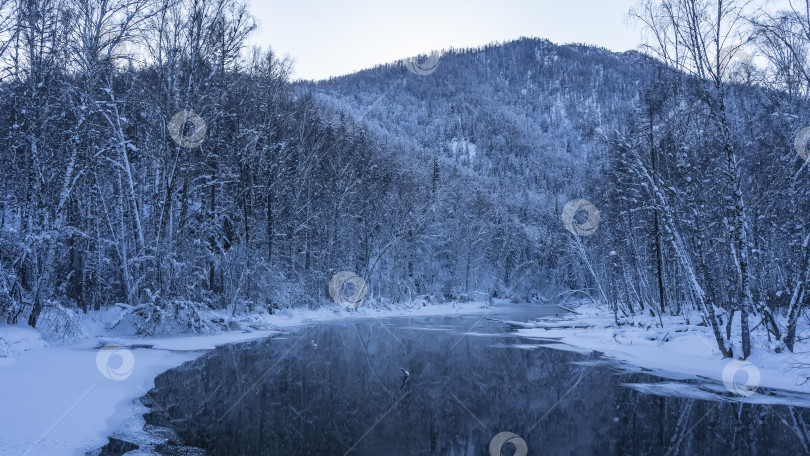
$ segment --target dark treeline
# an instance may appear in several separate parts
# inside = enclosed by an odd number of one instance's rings
[[[117,305],[124,309],[122,320],[142,331],[172,323],[195,328],[210,324],[200,311],[210,308],[240,312],[312,304],[324,299],[330,275],[343,269],[363,271],[396,232],[411,219],[414,234],[421,228],[416,217],[427,208],[406,171],[355,123],[320,110],[307,92],[296,93],[288,81],[289,63],[265,51],[244,52],[245,39],[255,25],[241,3],[231,0],[146,1],[22,0],[3,4],[4,73],[0,94],[0,140],[2,179],[0,223],[0,315],[11,323],[26,319],[34,327],[42,316],[68,314],[72,308],[90,311]],[[203,130],[183,120],[182,112],[195,113]],[[182,130],[171,136],[172,120],[179,112]]]
[[[644,52],[613,53],[585,45],[558,46],[536,38],[442,54],[435,71],[411,72],[400,62],[317,83],[290,83],[291,63],[267,51],[246,49],[245,41],[256,25],[242,3],[234,0],[0,0],[0,56],[3,62],[0,90],[0,193],[0,316],[12,323],[25,321],[34,326],[74,312],[121,307],[121,322],[140,332],[209,326],[208,309],[225,309],[232,315],[290,306],[316,306],[328,300],[328,280],[338,271],[351,270],[367,280],[372,302],[493,298],[549,301],[572,295],[607,303],[620,325],[638,315],[680,314],[690,323],[711,326],[725,355],[748,356],[751,330],[764,331],[777,348],[794,349],[797,324],[809,299],[810,239],[806,137],[801,133],[808,122],[810,17],[792,11],[772,16],[750,8],[750,2],[698,0],[641,2],[632,13],[650,38]],[[599,209],[599,227],[583,236],[568,231],[561,218],[567,203],[582,197]],[[584,224],[587,215],[579,211],[573,224]]]

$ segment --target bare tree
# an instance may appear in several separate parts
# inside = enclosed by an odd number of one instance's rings
[[[791,111],[806,113],[807,98],[810,93],[810,0],[789,0],[787,9],[774,13],[761,10],[752,20],[756,33],[757,45],[768,60],[771,74],[768,80],[776,95],[787,99],[781,104]],[[798,322],[807,304],[810,275],[810,227],[799,225],[790,234],[798,249],[791,249],[792,261],[788,262],[790,281],[790,301],[788,309],[788,319],[784,342],[787,348],[792,351],[795,344]],[[805,130],[801,130],[797,133],[794,147],[786,150],[790,157],[787,161],[790,165],[789,174],[792,178],[786,187],[787,199],[797,201],[808,197],[806,187],[799,183],[798,176],[808,171],[807,148],[807,135]],[[792,212],[798,210],[793,204]],[[798,218],[803,217],[796,212]]]
[[[753,309],[751,286],[749,231],[744,195],[740,177],[740,164],[730,126],[725,97],[728,83],[731,56],[750,40],[745,34],[746,18],[752,8],[749,0],[644,0],[631,12],[631,16],[637,19],[644,25],[648,39],[645,49],[676,69],[686,72],[701,81],[701,97],[721,138],[721,145],[725,158],[725,173],[728,179],[726,193],[734,208],[727,235],[733,240],[729,254],[733,260],[737,274],[737,309],[740,313],[743,357],[747,358],[751,353],[750,331],[748,318]]]

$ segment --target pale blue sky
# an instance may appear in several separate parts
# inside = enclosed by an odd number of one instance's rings
[[[575,42],[599,45],[615,51],[622,51],[638,48],[639,32],[625,20],[627,12],[636,0],[398,0],[248,0],[259,23],[259,29],[252,38],[251,44],[270,47],[281,55],[287,54],[295,60],[295,78],[318,79],[349,73],[381,63],[449,47],[469,47],[526,36],[546,38],[560,44]]]

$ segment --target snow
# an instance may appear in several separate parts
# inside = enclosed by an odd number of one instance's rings
[[[46,342],[36,330],[26,326],[0,326],[0,390],[5,392],[0,413],[0,453],[5,454],[50,456],[80,454],[99,449],[107,443],[107,437],[124,428],[142,428],[145,409],[137,400],[153,387],[155,377],[166,370],[192,360],[218,345],[240,342],[270,336],[291,327],[321,321],[366,318],[377,318],[475,313],[482,312],[483,303],[472,302],[464,304],[417,305],[388,309],[375,309],[365,306],[350,312],[336,305],[315,310],[296,309],[262,317],[258,322],[269,329],[233,331],[210,335],[188,335],[177,337],[157,337],[111,336],[104,332],[104,326],[96,314],[82,322],[86,331],[94,335],[70,346]]]
[[[8,393],[3,400],[3,411],[0,415],[0,439],[3,443],[3,451],[9,454],[40,455],[79,454],[104,445],[108,429],[116,427],[128,417],[128,407],[120,407],[142,395],[152,387],[154,377],[161,372],[196,357],[199,353],[187,352],[183,353],[149,350],[131,350],[137,362],[131,375],[123,381],[117,381],[104,377],[96,368],[96,350],[83,344],[78,346],[55,346],[28,352],[16,358],[13,365],[0,367],[0,388]]]
[[[92,336],[72,345],[46,342],[36,330],[23,326],[0,326],[0,391],[12,392],[4,397],[0,414],[0,440],[3,454],[44,455],[83,454],[106,445],[108,437],[125,429],[131,432],[143,428],[145,407],[137,400],[154,386],[154,378],[162,372],[191,360],[219,345],[240,342],[279,334],[287,328],[323,321],[372,318],[480,313],[486,308],[481,301],[463,304],[419,305],[386,309],[363,306],[353,312],[336,305],[313,310],[299,309],[284,311],[240,322],[242,327],[255,328],[209,335],[186,335],[174,337],[155,337],[115,336],[104,331],[104,324],[96,314],[81,322]],[[684,321],[683,317],[663,317],[663,329],[656,317],[634,317],[633,324],[617,327],[610,311],[587,305],[581,305],[564,316],[532,322],[508,322],[520,328],[518,335],[549,341],[541,347],[584,353],[598,351],[627,370],[647,371],[672,380],[693,379],[699,382],[632,383],[625,386],[647,393],[709,399],[726,398],[753,403],[790,404],[809,403],[810,386],[803,384],[806,372],[796,368],[798,362],[810,363],[810,354],[770,353],[760,337],[750,358],[745,361],[723,359],[708,328]],[[752,372],[760,377],[753,392],[745,388]],[[517,348],[536,349],[541,346],[523,344]]]
[[[0,334],[0,366],[13,364],[16,356],[26,351],[34,350],[44,348],[47,344],[36,330],[28,327],[13,327],[4,327]]]
[[[473,143],[465,139],[453,138],[449,143],[450,148],[454,156],[462,152],[467,158],[471,160],[475,158],[477,154],[477,146]]]
[[[605,357],[618,361],[631,370],[648,370],[658,376],[675,380],[693,379],[711,383],[697,386],[679,383],[665,383],[649,385],[632,385],[637,389],[664,395],[675,394],[693,397],[705,397],[705,389],[714,389],[717,396],[737,396],[735,400],[760,403],[795,403],[796,398],[810,392],[810,384],[806,384],[806,377],[810,377],[810,353],[775,353],[767,350],[768,344],[762,334],[752,334],[756,343],[749,358],[745,361],[723,358],[709,328],[687,323],[682,317],[662,316],[663,329],[657,317],[635,317],[632,325],[617,327],[611,312],[588,305],[575,308],[577,314],[571,314],[563,318],[549,319],[529,323],[509,322],[519,327],[518,334],[525,337],[554,340],[550,348],[590,350],[603,353]],[[735,353],[741,352],[740,347],[735,347]],[[803,398],[810,406],[810,398]],[[753,394],[747,388],[756,390]]]

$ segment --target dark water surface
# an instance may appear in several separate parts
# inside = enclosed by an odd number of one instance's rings
[[[631,383],[654,383],[666,381],[645,373],[623,371],[596,353],[578,353],[543,347],[553,341],[529,340],[509,333],[509,326],[489,318],[525,320],[560,311],[556,308],[539,306],[502,309],[486,315],[354,320],[319,324],[263,340],[220,347],[196,360],[158,376],[146,402],[153,402],[146,423],[172,428],[186,445],[204,448],[209,455],[490,455],[492,437],[506,430],[525,440],[529,455],[586,454],[722,455],[805,454],[810,410],[798,407],[743,404],[727,399],[706,400],[647,394],[624,385]],[[513,440],[500,448],[503,455],[522,454],[519,441]],[[182,454],[188,447],[163,447],[163,454]],[[403,387],[402,367],[411,373]]]

